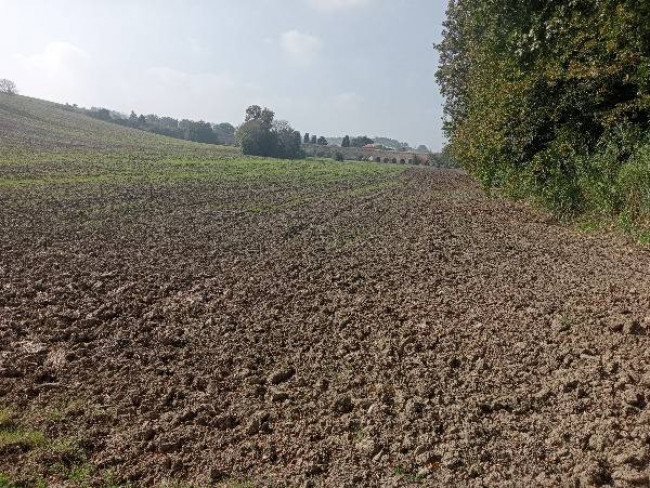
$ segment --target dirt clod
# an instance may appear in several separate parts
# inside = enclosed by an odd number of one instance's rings
[[[287,367],[285,368],[279,369],[273,372],[268,378],[268,382],[273,385],[278,385],[287,381],[293,377],[296,371],[293,367]]]
[[[334,403],[334,411],[340,414],[345,414],[349,413],[353,411],[354,407],[352,400],[348,395],[342,395],[337,397]]]

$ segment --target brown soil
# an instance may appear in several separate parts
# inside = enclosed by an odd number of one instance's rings
[[[249,479],[259,486],[648,486],[650,464],[650,254],[615,237],[581,235],[519,205],[485,197],[468,177],[458,172],[411,170],[395,185],[372,195],[316,200],[273,212],[219,212],[205,210],[211,188],[171,189],[134,188],[114,197],[121,202],[148,202],[136,212],[125,207],[119,218],[97,227],[82,225],[85,214],[77,208],[59,208],[56,199],[32,199],[29,217],[24,208],[1,211],[3,234],[0,244],[0,404],[13,409],[20,425],[44,431],[48,438],[73,438],[94,470],[90,481],[99,486],[110,472],[114,482],[150,486],[171,479],[209,487],[229,479]],[[0,447],[0,470],[16,480],[56,479],[51,458],[34,456],[28,445]],[[55,406],[64,412],[55,419],[39,414]],[[224,199],[250,198],[242,193],[221,195]]]

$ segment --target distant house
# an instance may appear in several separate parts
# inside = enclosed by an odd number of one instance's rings
[[[378,151],[376,150],[383,151],[393,151],[396,149],[380,144],[368,144],[364,146],[363,147],[364,150],[373,151]]]

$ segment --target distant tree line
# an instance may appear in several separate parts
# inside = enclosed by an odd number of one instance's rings
[[[128,117],[120,113],[103,108],[93,108],[88,110],[84,109],[89,115],[97,119],[174,138],[209,144],[235,144],[235,127],[229,123],[213,124],[203,121],[194,121],[186,119],[179,120],[171,117],[161,117],[155,114],[139,115],[132,111]]]

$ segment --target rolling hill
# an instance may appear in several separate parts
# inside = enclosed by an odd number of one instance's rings
[[[111,152],[135,151],[142,153],[190,155],[195,153],[205,158],[239,155],[237,148],[204,145],[170,138],[113,124],[95,119],[84,114],[75,107],[17,95],[0,94],[0,158],[15,155],[41,155],[45,153]]]

